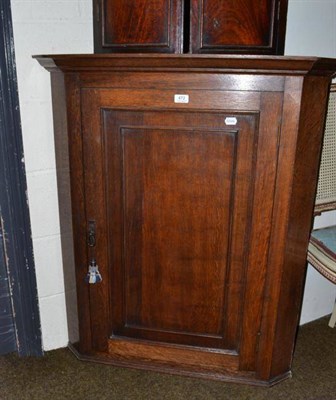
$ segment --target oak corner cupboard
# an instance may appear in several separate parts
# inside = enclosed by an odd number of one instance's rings
[[[191,376],[264,385],[271,385],[289,377],[302,296],[325,116],[330,82],[336,70],[336,60],[328,59],[253,56],[151,55],[69,55],[37,56],[38,61],[51,72],[52,82],[59,188],[66,187],[69,162],[79,322],[79,342],[72,347],[80,359]],[[67,227],[71,218],[65,210],[67,206],[65,191],[60,189],[61,225]]]
[[[151,53],[212,53],[273,54],[283,55],[284,49],[288,0],[130,0],[93,0],[93,14],[95,53],[122,52]]]

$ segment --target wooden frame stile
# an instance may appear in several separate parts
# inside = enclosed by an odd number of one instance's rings
[[[93,90],[93,93],[89,96],[90,104],[88,104],[88,97],[83,94],[87,89],[82,88],[81,93],[82,116],[81,114],[82,134],[87,140],[83,143],[83,161],[85,165],[89,165],[92,167],[84,171],[84,181],[86,194],[85,198],[86,218],[87,224],[90,220],[94,220],[97,226],[96,235],[96,239],[97,245],[95,249],[95,257],[99,262],[99,268],[104,280],[98,285],[92,285],[90,288],[90,312],[91,318],[92,346],[95,351],[105,353],[108,351],[109,323],[109,286],[110,284],[108,262],[108,234],[106,216],[107,207],[106,202],[106,190],[104,178],[103,144],[101,134],[97,135],[97,130],[100,134],[102,130],[101,122],[100,95],[99,91]],[[100,198],[100,206],[97,208],[96,198]],[[90,114],[87,110],[91,110],[93,118],[89,118]],[[93,255],[88,254],[88,262]],[[89,141],[94,137],[97,139]]]
[[[81,307],[78,307],[79,341],[79,351],[90,353],[92,346],[91,329],[82,329],[86,326],[91,326],[90,307],[90,295],[89,288],[84,281],[88,266],[87,263],[88,258],[86,241],[87,231],[85,201],[85,193],[83,159],[83,142],[81,120],[80,91],[81,93],[80,80],[78,74],[67,74],[65,77],[68,130],[69,134],[69,156],[72,161],[70,165],[71,199],[72,209],[73,233],[74,249],[76,256],[75,260],[77,297],[81,302]]]

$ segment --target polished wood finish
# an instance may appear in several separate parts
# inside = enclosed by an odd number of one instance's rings
[[[118,0],[93,0],[95,52],[136,52],[143,53],[147,52],[162,53],[182,53],[183,37],[183,5],[182,0],[134,0],[130,1]]]
[[[112,274],[115,278],[112,292],[112,336],[124,336],[151,340],[160,336],[160,341],[209,347],[237,349],[237,331],[231,332],[227,318],[242,308],[240,291],[236,291],[227,302],[228,289],[237,284],[226,277],[229,273],[229,266],[233,264],[236,270],[244,270],[242,249],[246,235],[244,226],[248,226],[249,210],[248,203],[252,201],[250,187],[256,124],[256,115],[243,115],[234,130],[226,128],[224,121],[227,115],[220,113],[215,114],[201,113],[114,111],[107,109],[113,100],[104,93],[96,103],[92,91],[86,91],[83,100],[83,114],[88,116],[93,104],[97,111],[96,126],[83,121],[84,135],[88,137],[88,147],[91,153],[97,140],[96,135],[90,133],[99,130],[101,109],[103,109],[103,139],[105,146],[104,161],[94,152],[98,164],[105,162],[107,217],[110,245],[114,250],[109,256],[108,264],[113,266]],[[233,207],[240,216],[239,225],[231,217]],[[231,231],[240,231],[232,240],[228,235]],[[97,182],[91,192],[95,198],[97,191]],[[128,101],[131,105],[134,92],[130,91]],[[212,154],[213,161],[209,164],[206,156]],[[227,335],[231,338],[231,345],[227,344]],[[189,163],[193,153],[193,165]],[[239,197],[242,192],[248,196]],[[203,229],[208,233],[204,238]],[[240,181],[234,180],[237,174]]]
[[[72,205],[78,299],[80,339],[75,351],[80,358],[113,364],[229,381],[271,385],[289,376],[305,276],[306,256],[312,217],[329,84],[336,68],[336,60],[309,58],[215,56],[77,55],[69,56],[38,57],[40,63],[52,72],[55,111],[67,105]],[[95,221],[97,226],[95,255],[104,280],[91,286],[84,281],[91,255],[87,242],[88,221]],[[189,94],[189,103],[174,103],[174,94]],[[57,78],[61,70],[65,80]]]
[[[226,0],[222,1],[214,0],[130,0],[126,2],[121,0],[93,0],[95,53],[112,52],[136,52],[175,53],[227,53],[260,54],[284,54],[284,48],[288,0]]]
[[[191,23],[190,36],[192,53],[218,53],[273,54],[283,54],[284,49],[285,29],[287,10],[287,0],[227,0],[223,1],[211,0],[191,0]]]
[[[310,57],[285,57],[233,55],[229,56],[217,55],[171,55],[149,54],[129,54],[125,55],[119,54],[75,54],[73,55],[39,55],[34,57],[49,71],[60,70],[67,73],[71,72],[78,73],[96,72],[96,74],[86,74],[80,75],[81,80],[87,81],[85,87],[92,81],[99,85],[101,74],[108,72],[112,81],[115,73],[122,72],[125,80],[132,79],[136,81],[139,73],[145,72],[149,73],[146,80],[141,87],[151,87],[153,73],[160,73],[160,79],[166,84],[177,85],[170,75],[164,75],[163,72],[193,72],[193,74],[184,75],[185,83],[183,87],[188,87],[190,79],[195,87],[194,73],[221,74],[220,76],[207,75],[206,82],[210,79],[208,86],[213,90],[227,88],[227,78],[234,85],[246,91],[260,90],[271,91],[271,83],[275,83],[278,92],[278,81],[273,79],[267,83],[266,89],[262,87],[265,80],[264,75],[283,77],[287,75],[305,76],[310,75],[323,75],[334,76],[333,59]],[[105,82],[105,88],[109,83]],[[159,84],[156,79],[155,85]]]

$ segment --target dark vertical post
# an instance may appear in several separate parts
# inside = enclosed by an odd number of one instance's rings
[[[184,0],[183,7],[183,49],[182,53],[190,53],[191,51],[191,38],[190,34],[191,24],[190,0]]]
[[[41,336],[34,261],[33,256],[29,210],[27,200],[27,191],[20,116],[12,24],[10,0],[1,0],[0,5],[0,209],[2,224],[3,243],[14,312],[17,343],[17,349],[20,355],[42,355]]]
[[[8,275],[6,267],[6,261],[3,243],[3,237],[1,223],[0,221],[0,355],[9,353],[17,350],[16,338],[12,304],[8,281]]]

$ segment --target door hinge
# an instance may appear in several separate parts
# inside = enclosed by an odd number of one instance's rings
[[[90,247],[94,247],[96,244],[96,222],[91,220],[92,221],[88,221],[88,226],[87,241],[87,245]]]
[[[87,244],[89,247],[89,253],[90,261],[88,269],[88,271],[85,277],[85,281],[90,284],[94,284],[98,283],[102,281],[102,277],[99,271],[99,270],[95,257],[96,235],[96,221],[92,220],[88,220],[87,237]]]

